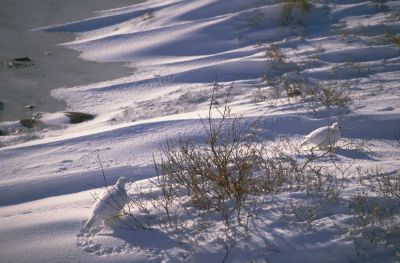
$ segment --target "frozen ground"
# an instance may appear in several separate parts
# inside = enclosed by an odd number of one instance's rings
[[[260,139],[265,141],[284,136],[295,142],[315,128],[341,120],[343,141],[367,142],[370,152],[366,153],[353,149],[339,149],[335,154],[338,161],[365,168],[381,166],[385,172],[400,173],[399,139],[400,129],[400,52],[398,40],[400,25],[400,1],[387,1],[383,8],[370,1],[324,0],[314,4],[304,26],[294,22],[286,27],[281,24],[281,5],[276,1],[236,0],[154,0],[141,4],[101,12],[94,18],[38,29],[47,32],[77,32],[77,39],[62,45],[78,51],[85,60],[104,62],[123,62],[136,71],[132,76],[70,88],[60,88],[53,91],[55,97],[66,101],[70,110],[94,113],[98,116],[91,121],[75,125],[68,124],[62,113],[43,114],[41,121],[48,126],[42,131],[24,131],[17,135],[0,136],[0,163],[0,256],[6,262],[216,262],[222,261],[225,252],[218,223],[211,227],[214,232],[193,243],[182,244],[160,229],[131,231],[115,226],[102,233],[82,233],[80,227],[89,215],[93,199],[90,193],[97,193],[103,184],[98,155],[101,159],[110,184],[123,175],[147,188],[147,178],[154,177],[153,158],[166,138],[191,137],[201,141],[204,135],[199,116],[205,115],[215,80],[222,86],[232,86],[232,110],[248,118],[259,117]],[[301,195],[279,195],[252,224],[252,232],[226,260],[230,262],[356,262],[360,260],[349,229],[350,219],[347,202],[357,186],[353,184],[346,189],[337,204],[329,205],[314,218],[312,230],[301,223],[282,219],[279,203],[291,198],[302,201]],[[333,106],[329,110],[322,105],[284,96],[284,80],[288,83],[305,83],[309,86],[343,88],[352,101],[347,108]],[[396,262],[379,249],[369,260],[373,262]],[[0,129],[15,129],[19,123],[0,123]],[[134,188],[128,188],[134,195]]]

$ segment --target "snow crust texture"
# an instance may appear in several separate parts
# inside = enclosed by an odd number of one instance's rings
[[[304,25],[291,21],[288,26],[282,25],[282,6],[279,1],[241,0],[152,0],[132,6],[99,12],[95,18],[37,29],[49,32],[72,32],[77,34],[75,40],[61,45],[81,52],[82,59],[100,62],[124,62],[132,71],[131,76],[82,86],[55,89],[52,96],[65,100],[69,110],[97,114],[94,120],[74,125],[68,124],[63,113],[44,113],[42,119],[45,129],[0,137],[0,251],[2,262],[216,262],[224,258],[219,235],[207,236],[195,247],[186,247],[161,231],[129,230],[118,224],[100,233],[82,231],[83,224],[89,217],[93,199],[90,193],[98,194],[104,185],[99,158],[107,178],[107,185],[114,184],[121,175],[131,180],[126,187],[128,193],[135,193],[132,183],[143,184],[156,175],[153,165],[153,154],[158,154],[160,145],[168,138],[190,137],[198,143],[204,140],[203,125],[198,116],[205,116],[215,81],[220,85],[216,98],[224,98],[226,87],[231,86],[231,106],[234,113],[243,114],[245,119],[259,118],[260,140],[268,141],[283,136],[300,143],[307,134],[318,128],[340,122],[342,141],[368,142],[370,155],[351,149],[340,149],[335,153],[338,160],[366,168],[380,166],[387,172],[398,173],[400,169],[399,139],[400,131],[400,1],[385,1],[383,9],[373,1],[328,0],[314,1]],[[300,223],[293,226],[284,221],[278,208],[279,202],[292,198],[302,199],[301,195],[281,195],[267,212],[254,222],[253,230],[258,232],[245,240],[248,254],[233,251],[227,262],[342,262],[355,262],[358,256],[347,227],[350,223],[345,199],[337,206],[330,206],[319,212],[312,231]],[[313,89],[340,90],[341,97],[333,103],[318,99],[311,101],[302,97],[308,90],[295,90],[296,83]],[[19,127],[17,123],[1,123],[0,128]],[[376,262],[392,261],[378,254]],[[343,194],[348,196],[357,190],[355,186]]]

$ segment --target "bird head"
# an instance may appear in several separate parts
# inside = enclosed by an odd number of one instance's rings
[[[339,123],[337,122],[336,122],[332,124],[331,128],[335,130],[337,130],[341,129],[341,127]]]
[[[125,177],[120,177],[117,182],[117,185],[121,187],[125,187],[125,185],[128,181],[129,180]]]

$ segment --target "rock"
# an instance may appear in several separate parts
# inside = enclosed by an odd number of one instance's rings
[[[32,60],[28,57],[22,57],[20,58],[16,58],[13,60],[20,62],[31,62]]]
[[[34,64],[32,60],[28,57],[22,57],[18,58],[15,58],[11,60],[8,60],[4,61],[4,63],[5,67],[10,68],[14,68],[14,69],[18,68],[25,67],[33,66]]]
[[[26,105],[25,108],[30,109],[36,108],[34,107],[36,106],[31,105]]]
[[[0,129],[0,136],[7,134],[4,132],[6,131],[4,131]]]
[[[95,118],[95,115],[86,113],[78,112],[65,112],[66,116],[70,118],[70,123],[75,124],[91,120]]]
[[[0,111],[3,110],[4,110],[4,104],[1,100],[0,102]]]
[[[42,113],[38,112],[34,114],[32,118],[33,120],[38,119],[40,119],[42,117]]]
[[[36,123],[37,122],[33,119],[21,119],[20,122],[21,125],[27,128],[33,128]]]

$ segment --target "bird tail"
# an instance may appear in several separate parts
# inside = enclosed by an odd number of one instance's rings
[[[93,216],[85,223],[84,227],[87,228],[89,228],[95,223],[96,219],[96,218],[97,217]]]

